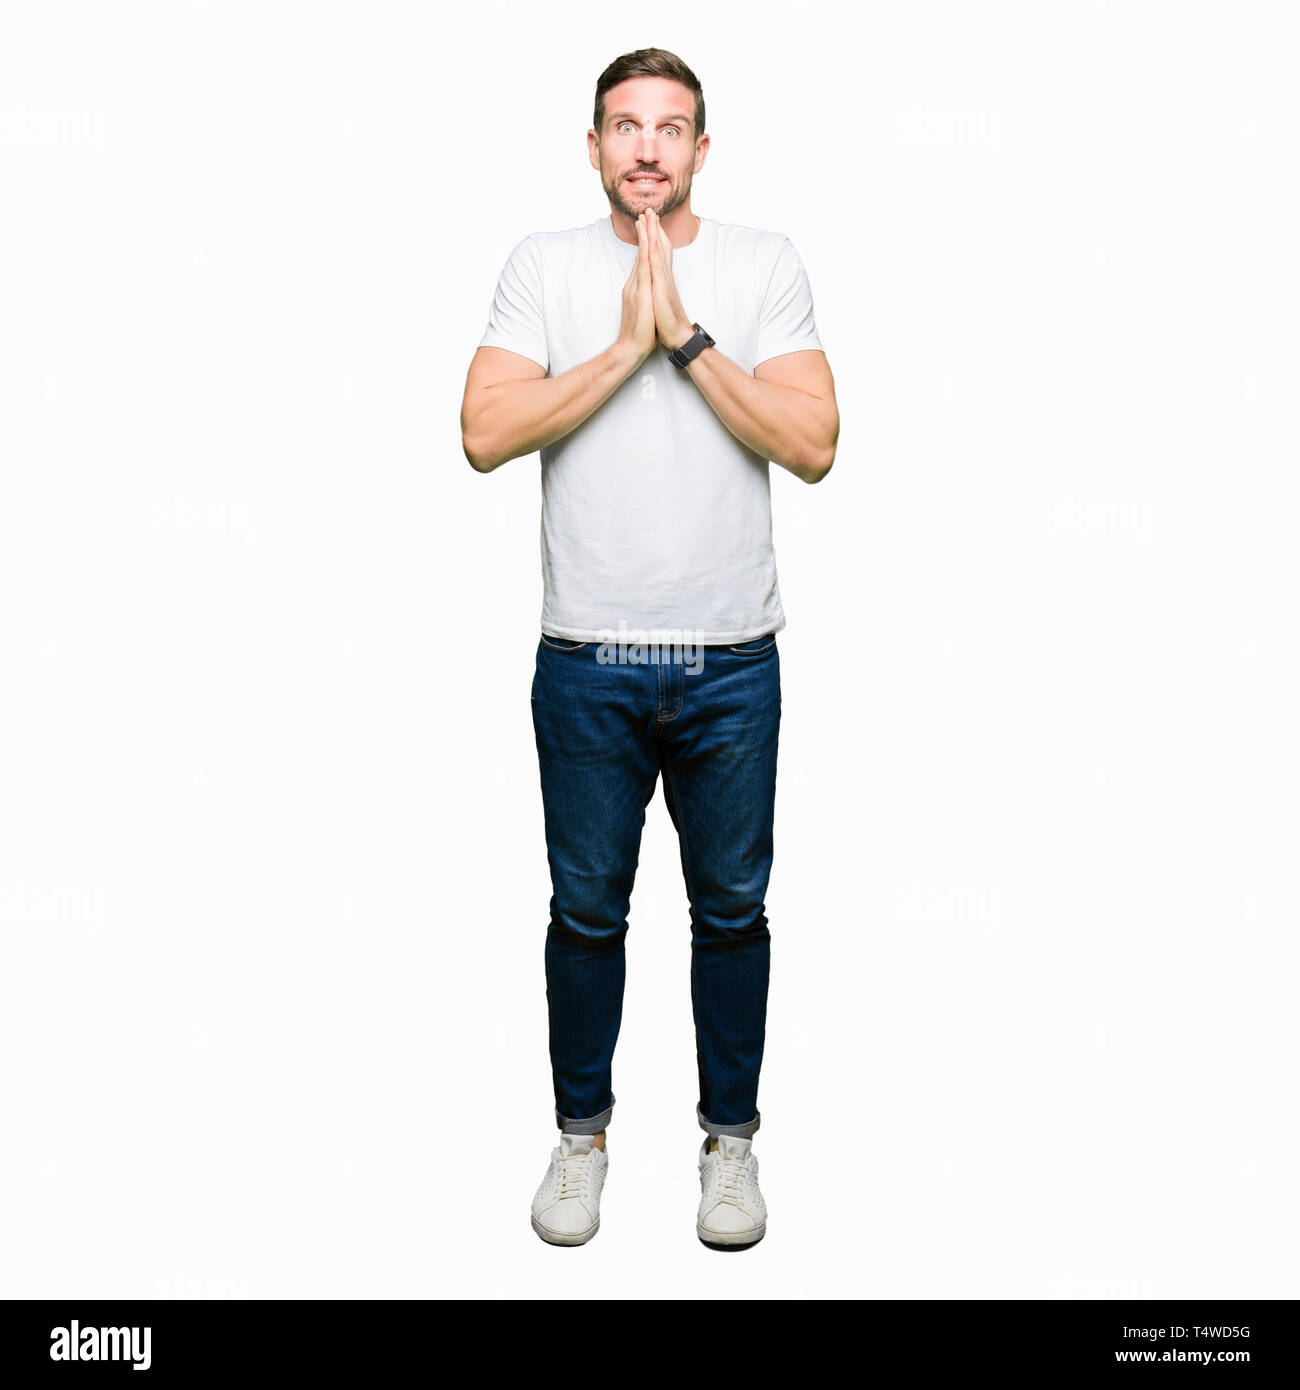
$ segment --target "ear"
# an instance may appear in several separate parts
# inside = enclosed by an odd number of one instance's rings
[[[587,133],[587,140],[589,151],[589,157],[592,168],[600,171],[599,148],[599,143],[594,128],[590,128]]]
[[[698,173],[704,164],[710,144],[710,135],[704,134],[697,143],[695,154],[695,160],[692,173]]]

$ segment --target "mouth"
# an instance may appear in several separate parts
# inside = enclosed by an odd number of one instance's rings
[[[635,188],[642,189],[653,189],[667,182],[666,178],[655,176],[630,176],[625,180]]]

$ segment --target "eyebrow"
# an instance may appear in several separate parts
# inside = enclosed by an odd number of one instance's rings
[[[618,111],[611,114],[608,118],[611,122],[625,119],[642,120],[636,113],[627,111]],[[684,113],[671,113],[660,118],[660,122],[675,121],[690,123],[692,118]]]

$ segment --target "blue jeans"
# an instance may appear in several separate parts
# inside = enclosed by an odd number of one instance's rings
[[[613,1112],[612,1060],[621,1023],[627,920],[647,807],[663,772],[664,796],[679,839],[692,931],[691,986],[699,1080],[698,1123],[708,1134],[751,1137],[760,1125],[757,1096],[765,1036],[770,940],[764,906],[773,854],[773,819],[781,693],[775,633],[733,645],[659,649],[654,663],[601,661],[614,647],[542,635],[538,647],[532,697],[552,889],[545,955],[550,1051],[558,1128],[585,1135],[606,1129]]]

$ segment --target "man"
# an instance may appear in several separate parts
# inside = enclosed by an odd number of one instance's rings
[[[699,1239],[715,1249],[749,1248],[765,1234],[767,1214],[752,1148],[766,1017],[770,939],[764,903],[772,859],[775,776],[781,698],[776,633],[784,627],[771,538],[769,460],[813,484],[831,469],[840,427],[832,377],[817,334],[807,276],[789,238],[695,215],[691,185],[708,152],[703,93],[695,74],[673,53],[647,48],[617,58],[598,79],[588,147],[611,210],[589,226],[527,236],[509,256],[466,384],[461,424],[466,458],[481,473],[541,450],[543,607],[532,694],[552,892],[545,953],[550,1051],[560,1140],[532,1206],[532,1226],[545,1242],[578,1246],[596,1234],[607,1163],[606,1128],[613,1114],[612,1060],[622,1015],[627,919],[644,820],[659,777],[679,840],[692,926],[691,986],[699,1073]]]

